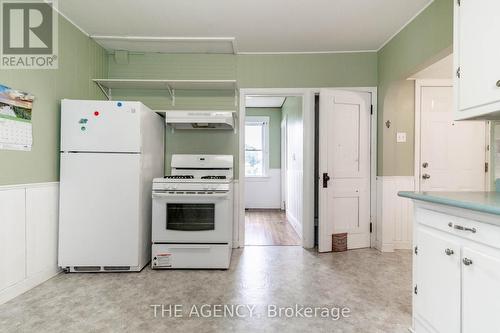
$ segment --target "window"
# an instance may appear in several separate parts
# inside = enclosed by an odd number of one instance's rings
[[[269,117],[249,117],[246,117],[245,130],[245,177],[265,177],[268,175],[269,161],[269,144],[268,140],[269,136]]]

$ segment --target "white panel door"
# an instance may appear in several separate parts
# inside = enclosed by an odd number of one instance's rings
[[[500,45],[497,41],[500,28],[500,20],[498,19],[500,11],[500,0],[481,0],[467,1],[460,1],[460,6],[455,0],[455,51],[456,67],[460,66],[460,78],[456,80],[458,91],[457,95],[458,107],[457,116],[470,110],[472,115],[492,111],[498,111],[500,107],[500,87],[496,84],[500,79]]]
[[[435,230],[425,227],[419,226],[417,230],[417,253],[415,257],[416,262],[415,283],[417,289],[414,298],[414,312],[416,317],[439,333],[460,333],[460,247],[458,243],[453,241],[449,235],[445,235]]]
[[[139,174],[141,159],[141,154],[66,153],[62,153],[61,159],[59,245],[59,266],[102,266],[107,265],[122,266],[137,266],[139,249]]]
[[[421,91],[421,152],[420,179],[420,187],[422,191],[483,191],[486,183],[485,175],[486,139],[486,123],[482,121],[454,121],[453,117],[452,106],[453,91],[451,86],[422,86]]]
[[[24,279],[26,275],[25,267],[26,263],[26,255],[25,248],[26,244],[25,233],[25,188],[21,189],[14,189],[0,190],[0,290],[8,287]]]
[[[77,100],[62,100],[61,105],[61,151],[111,152],[141,152],[141,146],[140,127],[141,109],[141,104],[136,102],[95,101]]]
[[[462,332],[467,333],[490,332],[500,332],[500,289],[499,285],[500,277],[500,251],[490,248],[488,248],[477,245],[477,247],[463,247],[462,280]]]
[[[371,95],[367,93],[328,89],[322,89],[320,93],[320,157],[319,204],[319,252],[332,251],[332,234],[348,232],[348,249],[370,247],[370,117]]]

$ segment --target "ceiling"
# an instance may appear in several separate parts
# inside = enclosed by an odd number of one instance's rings
[[[246,107],[259,108],[281,108],[286,98],[287,97],[271,96],[246,96],[245,105]]]
[[[97,41],[110,50],[119,48],[124,50],[162,52],[182,52],[184,47],[186,52],[203,53],[314,53],[325,52],[370,51],[377,50],[433,0],[254,0],[250,1],[226,0],[105,0],[59,0],[59,11],[82,30],[92,36],[108,36],[159,37],[167,39],[147,41],[138,47],[139,40],[127,39],[113,43]],[[215,42],[219,36],[223,42],[233,41],[229,52],[226,45],[218,47],[200,47],[200,43],[207,43],[202,38],[213,37]],[[162,47],[172,42],[173,36],[178,45]],[[190,36],[187,43],[182,39]]]

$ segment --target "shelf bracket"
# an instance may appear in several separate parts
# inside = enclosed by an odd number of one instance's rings
[[[175,106],[175,89],[173,89],[169,86],[171,85],[166,84],[166,87],[169,93],[171,100],[171,105],[174,106]]]
[[[113,99],[112,98],[111,92],[111,88],[108,88],[106,91],[106,88],[102,86],[100,82],[95,82],[98,86],[102,92],[106,97],[109,100]]]
[[[234,125],[234,130],[233,128],[234,134],[237,134],[237,130],[239,122],[238,121],[238,116],[237,112],[233,112],[232,114]]]

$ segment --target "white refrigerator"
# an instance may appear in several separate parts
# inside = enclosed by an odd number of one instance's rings
[[[153,178],[164,176],[164,139],[165,123],[163,118],[139,102],[72,100],[64,99],[61,103],[60,205],[59,224],[59,242],[58,265],[67,271],[74,272],[139,271],[150,261],[151,239],[151,195]]]

